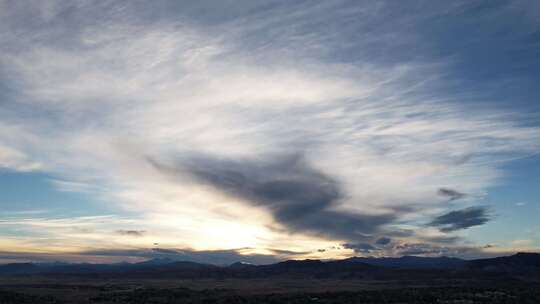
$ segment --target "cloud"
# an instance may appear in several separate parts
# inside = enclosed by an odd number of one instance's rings
[[[38,162],[32,161],[29,156],[22,152],[14,149],[8,146],[2,146],[0,141],[0,169],[11,169],[22,172],[26,172],[39,170],[43,166]]]
[[[145,235],[146,231],[142,230],[118,230],[114,232],[118,233],[117,234],[125,236],[137,237],[141,237]]]
[[[266,250],[276,255],[281,256],[289,256],[302,255],[306,255],[310,253],[309,251],[298,251],[279,249],[267,248]]]
[[[56,180],[54,180],[54,179],[50,181],[58,190],[66,192],[79,192],[77,193],[91,192],[96,190],[98,190],[93,187],[93,185],[87,183],[70,181]]]
[[[92,223],[77,218],[74,222],[93,229],[83,237],[73,231],[67,219],[10,220],[9,230],[22,229],[30,235],[24,239],[9,238],[9,246],[30,246],[57,250],[101,246],[107,233],[121,229],[152,231],[153,242],[179,248],[215,249],[232,248],[291,248],[299,252],[328,247],[330,242],[372,243],[384,236],[393,238],[391,243],[423,237],[430,228],[419,225],[440,208],[440,196],[452,200],[485,192],[506,173],[500,163],[536,153],[540,147],[540,133],[536,125],[523,123],[531,116],[518,108],[498,109],[496,105],[510,95],[498,94],[512,76],[504,72],[505,82],[489,79],[490,87],[464,81],[457,64],[468,53],[467,41],[492,41],[491,33],[478,30],[484,40],[462,39],[457,56],[433,54],[433,42],[452,52],[444,38],[427,35],[424,26],[433,20],[448,20],[440,24],[460,29],[464,23],[447,18],[468,11],[468,5],[434,5],[422,10],[395,2],[381,2],[376,5],[360,2],[326,1],[321,4],[281,2],[271,6],[259,1],[245,1],[240,5],[210,4],[219,9],[206,10],[207,4],[169,1],[96,4],[82,1],[65,3],[59,2],[1,2],[0,27],[6,29],[0,36],[0,166],[2,170],[41,171],[57,179],[53,184],[58,190],[82,192],[89,202],[72,204],[76,215],[104,202],[119,214],[133,216],[130,222]],[[516,14],[498,7],[496,14],[470,21],[482,30]],[[113,234],[109,246],[144,246],[145,237],[131,238]],[[520,37],[530,34],[530,30],[516,25],[512,33]],[[509,42],[489,48],[507,54]],[[516,11],[535,11],[518,4]],[[459,225],[436,225],[442,229]],[[456,33],[442,29],[444,36]],[[8,240],[4,231],[0,240]]]
[[[142,231],[133,229],[119,230],[118,227],[129,227],[139,223],[135,218],[131,218],[109,215],[58,217],[50,212],[38,212],[10,213],[8,217],[0,217],[0,224],[2,237],[0,241],[0,247],[10,250],[17,249],[23,252],[27,251],[31,252],[38,248],[43,252],[61,252],[70,253],[88,249],[96,246],[101,248],[113,244],[123,244],[129,246],[137,246],[145,243]],[[124,236],[140,236],[127,238]]]
[[[457,242],[462,240],[462,237],[458,236],[441,235],[439,236],[430,236],[422,237],[421,239],[427,242],[438,244],[452,244],[457,243]]]
[[[363,214],[339,209],[339,204],[344,194],[341,190],[337,181],[309,165],[300,155],[286,156],[275,156],[269,159],[250,160],[252,159],[233,160],[205,157],[199,155],[195,158],[187,160],[176,167],[168,167],[153,160],[149,160],[157,169],[167,174],[188,175],[219,190],[240,198],[255,206],[267,208],[272,214],[275,220],[286,227],[290,232],[305,232],[332,238],[351,240],[367,239],[370,234],[377,232],[380,227],[393,221],[396,217],[391,214],[375,215]]]
[[[379,250],[379,249],[370,244],[366,243],[360,243],[354,244],[350,243],[346,243],[341,245],[344,247],[342,248],[354,250],[355,253],[368,253],[370,252]]]
[[[392,240],[390,238],[386,237],[382,237],[378,239],[377,239],[375,243],[378,245],[388,245]]]
[[[534,243],[532,240],[526,239],[521,239],[517,240],[513,240],[512,243],[513,245],[518,246],[526,246],[530,245]]]
[[[472,245],[441,245],[428,243],[414,242],[403,242],[393,247],[392,254],[398,256],[408,255],[431,256],[433,257],[442,256],[456,257],[464,259],[468,259],[489,258],[514,254],[519,251],[519,249],[509,248],[498,248],[494,245],[482,245],[478,246]]]
[[[491,218],[487,208],[480,206],[476,206],[450,212],[437,217],[427,225],[437,227],[443,232],[450,232],[462,229],[466,229],[471,227],[476,226],[482,225],[488,222]]]
[[[438,194],[441,196],[447,197],[449,200],[450,201],[460,199],[466,196],[466,194],[462,193],[452,189],[445,188],[441,188],[438,190]]]
[[[395,249],[398,255],[406,256],[407,255],[444,255],[448,254],[450,249],[447,247],[443,247],[434,245],[427,243],[402,243],[404,244],[396,245]]]

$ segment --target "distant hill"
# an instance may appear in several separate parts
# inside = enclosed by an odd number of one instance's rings
[[[469,269],[479,270],[493,272],[520,272],[524,273],[533,272],[540,272],[540,253],[517,253],[517,254],[510,256],[473,260],[468,262],[467,265]]]
[[[38,265],[31,263],[11,263],[13,264],[8,264],[0,265],[0,274],[28,274],[39,273],[41,269]]]
[[[236,272],[235,276],[261,277],[276,276],[287,276],[291,277],[300,276],[306,276],[318,278],[329,277],[338,277],[346,275],[357,275],[373,271],[380,268],[362,263],[351,263],[347,260],[329,261],[325,262],[318,260],[289,260],[274,264],[248,267]],[[231,270],[230,266],[228,270]]]
[[[170,264],[176,261],[168,258],[155,258],[145,261],[134,264],[140,267],[149,267],[163,265]]]
[[[446,274],[465,274],[469,272],[479,273],[534,273],[536,277],[540,277],[540,253],[519,253],[511,256],[474,260],[468,261],[455,258],[443,257],[430,258],[426,257],[406,256],[398,258],[373,258],[357,257],[341,260],[330,261],[312,260],[290,260],[268,265],[254,265],[240,262],[227,266],[220,266],[183,261],[176,261],[165,259],[154,259],[139,263],[97,264],[68,264],[56,263],[46,264],[20,263],[0,265],[0,275],[32,275],[36,274],[51,275],[94,275],[132,277],[163,277],[186,278],[225,278],[292,277],[333,278],[356,278],[406,276],[420,276]]]
[[[364,257],[354,257],[347,260],[353,262],[359,262],[374,266],[377,266],[391,268],[416,269],[446,269],[463,267],[466,263],[466,261],[458,258],[442,257],[429,257],[407,256],[397,258],[389,257],[376,258]]]

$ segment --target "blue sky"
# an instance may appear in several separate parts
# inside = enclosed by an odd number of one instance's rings
[[[99,261],[140,260],[163,255],[179,259],[228,261],[236,259],[265,262],[289,258],[341,258],[355,255],[398,256],[413,251],[423,255],[449,255],[469,258],[507,254],[518,251],[536,251],[540,248],[538,187],[540,135],[539,97],[540,65],[540,7],[537,1],[285,1],[164,1],[148,1],[0,2],[0,209],[0,262],[35,260]]]

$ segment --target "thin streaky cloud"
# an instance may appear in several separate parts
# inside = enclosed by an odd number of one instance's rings
[[[488,43],[494,50],[527,49],[526,39],[538,22],[529,3],[498,4],[475,19],[468,15],[476,6],[464,0],[446,4],[340,1],[287,3],[258,1],[181,3],[166,0],[153,3],[61,2],[34,3],[0,2],[0,51],[0,170],[23,175],[47,174],[50,186],[66,195],[79,194],[92,202],[73,201],[70,206],[78,215],[97,205],[111,208],[99,216],[62,218],[57,213],[23,218],[9,214],[0,216],[0,225],[37,237],[32,246],[41,246],[37,236],[45,233],[59,247],[75,235],[94,247],[97,239],[113,232],[106,248],[160,244],[172,248],[192,248],[197,251],[254,248],[253,254],[268,254],[268,248],[286,248],[299,253],[351,243],[340,255],[350,255],[373,246],[383,254],[465,252],[456,250],[466,242],[470,227],[501,229],[483,208],[464,209],[465,205],[477,205],[486,192],[510,177],[505,166],[539,151],[540,134],[534,113],[516,106],[509,110],[497,105],[520,101],[497,93],[509,86],[512,75],[481,82],[473,71],[462,71],[462,63],[481,50],[467,48],[471,40]],[[460,38],[461,47],[442,38],[454,33],[464,24],[476,25],[479,30]],[[511,37],[493,35],[491,28],[505,28],[499,21],[517,17],[524,23],[510,26]],[[118,231],[146,231],[139,237],[126,237]],[[338,251],[326,250],[317,257],[330,258]],[[440,28],[425,25],[441,19]],[[72,224],[88,230],[69,230]]]

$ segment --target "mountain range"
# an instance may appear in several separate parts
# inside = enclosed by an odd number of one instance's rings
[[[540,253],[518,253],[511,256],[472,260],[465,260],[447,257],[429,257],[405,256],[397,258],[389,257],[384,258],[356,257],[340,260],[323,261],[319,260],[290,260],[268,265],[256,265],[239,262],[226,266],[220,266],[184,261],[176,261],[163,258],[154,259],[138,263],[98,264],[83,263],[79,264],[55,263],[16,263],[0,265],[0,275],[87,275],[153,277],[204,278],[232,278],[272,277],[276,276],[309,277],[319,278],[324,277],[356,278],[370,276],[381,276],[401,275],[405,273],[424,274],[436,273],[440,274],[481,273],[531,274],[535,276],[540,276]]]

